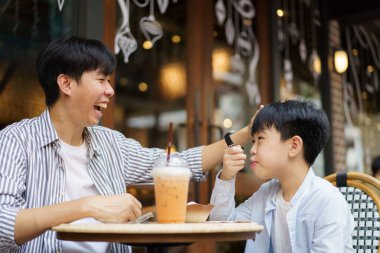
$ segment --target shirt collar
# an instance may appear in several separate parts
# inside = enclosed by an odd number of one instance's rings
[[[59,138],[57,133],[53,125],[48,108],[40,115],[38,123],[38,129],[40,129],[40,147],[43,147],[58,140]]]
[[[292,206],[295,206],[304,195],[312,186],[312,182],[316,176],[315,175],[312,168],[310,168],[307,174],[300,187],[297,191],[295,195],[293,197],[291,201]],[[279,191],[280,187],[279,181],[277,179],[273,179],[276,183],[274,184],[272,189],[271,192],[271,196],[267,201],[265,209],[266,213],[267,212],[274,210],[276,206],[277,196],[277,192]]]
[[[98,149],[99,145],[97,145],[95,136],[92,130],[92,127],[86,127],[84,130],[84,137],[88,145],[89,151],[89,158],[91,159],[96,155],[101,155],[101,151],[102,150]]]

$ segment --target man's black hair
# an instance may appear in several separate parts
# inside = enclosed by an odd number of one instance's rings
[[[303,143],[305,161],[311,166],[327,142],[330,132],[330,128],[328,119],[325,113],[321,110],[317,109],[313,103],[296,100],[289,100],[284,102],[277,102],[264,106],[257,115],[253,123],[251,131],[252,136],[257,133],[274,127],[278,131],[280,132],[281,138],[284,141],[294,136],[301,136]]]
[[[96,40],[74,37],[69,37],[71,38],[56,40],[50,43],[47,48],[40,53],[36,65],[39,81],[45,93],[46,105],[49,106],[53,105],[57,100],[59,96],[59,88],[57,83],[57,79],[60,74],[65,74],[79,81],[83,73],[89,71],[98,71],[105,75],[109,75],[114,71],[116,64],[116,59],[112,52],[100,41]]]

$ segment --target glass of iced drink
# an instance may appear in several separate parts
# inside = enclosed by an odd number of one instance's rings
[[[184,159],[175,154],[171,155],[169,162],[166,157],[156,161],[153,171],[156,208],[157,220],[160,223],[184,223],[186,214],[186,207],[188,195],[189,182],[191,174],[189,167]]]

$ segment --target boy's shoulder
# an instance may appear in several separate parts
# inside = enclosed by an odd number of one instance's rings
[[[336,187],[331,183],[323,178],[319,177],[320,176],[315,176],[314,180],[311,183],[311,190],[314,194],[323,195],[321,196],[331,193],[338,193],[340,196],[341,194],[337,187]]]
[[[339,202],[346,202],[343,196],[338,189],[338,188],[326,180],[318,176],[313,175],[312,180],[305,181],[306,185],[307,184],[304,188],[308,189],[304,192],[306,198],[316,202],[321,201],[325,201],[328,199],[336,200]],[[276,179],[272,179],[262,184],[258,190],[254,195],[263,195],[269,197],[275,195],[278,191],[280,187],[280,182]]]
[[[313,180],[310,182],[310,186],[309,190],[305,195],[303,202],[309,202],[313,205],[321,207],[320,208],[329,206],[340,207],[348,207],[347,201],[345,199],[343,195],[339,190],[339,189],[332,184],[328,181],[316,175]]]

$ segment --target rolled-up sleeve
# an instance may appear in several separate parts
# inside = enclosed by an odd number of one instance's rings
[[[0,251],[15,249],[19,246],[14,242],[14,228],[17,214],[22,209],[25,204],[25,200],[21,197],[25,189],[25,162],[23,148],[12,134],[8,133],[0,133],[0,212]]]
[[[129,138],[125,138],[120,132],[117,137],[122,154],[124,158],[124,176],[126,180],[126,184],[134,183],[143,181],[152,180],[152,169],[156,160],[166,155],[166,151],[164,149],[152,148],[148,148],[142,147],[140,143],[134,140]],[[190,169],[192,173],[192,178],[198,181],[204,179],[205,175],[202,169],[202,151],[203,147],[195,147],[178,153],[181,157],[185,159],[189,165]]]
[[[204,146],[200,147],[191,148],[179,153],[180,156],[186,160],[189,166],[193,176],[193,179],[197,181],[204,180],[205,176],[205,174],[202,169],[202,153],[203,147]]]

